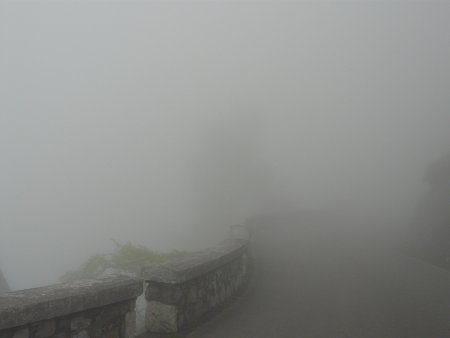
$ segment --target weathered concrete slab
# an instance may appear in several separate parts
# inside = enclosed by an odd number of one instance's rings
[[[11,292],[0,295],[0,330],[7,328],[20,326],[25,324],[63,316],[72,313],[80,312],[89,309],[96,308],[136,298],[142,293],[143,289],[142,279],[118,276],[111,276],[111,277],[94,280],[87,280],[69,283],[65,283],[13,292]]]
[[[165,263],[153,265],[142,270],[142,276],[144,280],[165,283],[170,283],[177,284],[185,282],[198,277],[219,267],[241,256],[248,248],[248,240],[233,239],[225,241],[216,247],[179,257]]]
[[[226,302],[244,286],[248,277],[249,254],[248,249],[249,244],[248,240],[228,240],[214,248],[200,252],[187,255],[166,263],[151,267],[145,270],[143,274],[147,284],[146,295],[147,304],[146,315],[146,326],[148,331],[160,333],[174,333],[194,326],[199,320],[218,307]]]

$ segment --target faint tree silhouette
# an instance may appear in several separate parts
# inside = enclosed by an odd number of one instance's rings
[[[223,238],[230,225],[241,223],[251,214],[257,212],[272,189],[271,175],[264,162],[261,150],[261,124],[257,117],[247,114],[227,115],[210,127],[198,150],[198,155],[193,160],[192,184],[194,193],[196,229],[201,230],[201,239],[209,242],[213,239]]]
[[[0,294],[6,292],[10,291],[9,286],[1,270],[0,271]]]

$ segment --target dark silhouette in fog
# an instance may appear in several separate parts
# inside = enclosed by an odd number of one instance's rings
[[[207,128],[207,132],[200,140],[195,158],[193,158],[192,183],[193,200],[195,201],[195,217],[193,221],[196,230],[197,242],[202,244],[213,243],[224,237],[228,230],[229,225],[242,223],[248,216],[260,212],[268,202],[268,198],[272,195],[273,178],[263,158],[261,120],[257,114],[245,113],[241,114],[233,114],[223,117]]]

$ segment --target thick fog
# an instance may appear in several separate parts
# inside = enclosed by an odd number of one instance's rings
[[[145,245],[155,250],[191,249],[209,246],[227,235],[229,225],[244,223],[246,218],[268,209],[318,210],[373,215],[407,221],[426,187],[422,178],[429,164],[450,150],[450,35],[449,4],[445,2],[317,2],[133,2],[1,1],[0,6],[0,266],[12,289],[55,283],[62,273],[77,266],[93,253],[111,251],[111,239]]]

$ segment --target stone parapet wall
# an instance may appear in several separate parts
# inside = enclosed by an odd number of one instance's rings
[[[143,277],[147,285],[145,296],[147,301],[146,318],[147,331],[159,333],[172,333],[192,327],[207,314],[224,304],[244,286],[249,276],[249,242],[245,240],[235,240],[226,240],[218,247],[180,257],[165,263],[149,267],[143,271]]]
[[[61,284],[7,293],[0,296],[0,338],[40,338],[53,337],[63,338],[67,337],[86,338],[127,338],[134,337],[136,321],[135,308],[136,299],[142,292],[143,287],[141,279],[121,276],[116,276],[95,280],[88,280]]]

